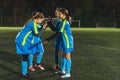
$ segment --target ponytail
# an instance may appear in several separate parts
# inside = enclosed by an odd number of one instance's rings
[[[66,18],[69,22],[71,24],[72,19],[69,15],[69,13],[67,9],[63,8],[59,10],[61,11],[60,12],[65,15],[66,15]]]
[[[68,20],[70,24],[72,23],[72,19],[71,16],[68,16]]]
[[[25,22],[24,26],[29,23],[29,22],[33,20],[33,18],[31,18]]]

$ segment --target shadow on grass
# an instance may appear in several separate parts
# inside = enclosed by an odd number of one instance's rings
[[[71,76],[71,78],[63,79],[60,78],[61,74],[55,74],[55,71],[57,71],[52,68],[54,67],[46,64],[43,64],[45,67],[47,73],[51,73],[49,74],[47,74],[39,78],[41,78],[45,80],[49,79],[50,80],[73,80]]]
[[[9,66],[12,65],[18,66],[20,65],[15,63],[19,63],[19,59],[20,61],[19,57],[18,57],[13,53],[8,52],[4,51],[0,51],[0,68],[1,68],[6,71],[14,74],[18,74],[20,73],[16,71]],[[8,63],[9,63],[9,64],[8,65]]]

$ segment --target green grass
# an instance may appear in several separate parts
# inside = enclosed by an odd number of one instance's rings
[[[72,72],[71,70],[72,77],[68,79],[62,79],[65,80],[120,80],[120,29],[110,28],[72,28],[74,38],[74,42],[75,50],[73,54],[72,55]],[[13,28],[5,27],[0,27],[0,80],[26,80],[21,78],[20,79],[19,75],[21,72],[21,66],[20,62],[21,60],[21,56],[16,54],[15,49],[15,37],[20,29],[22,28],[11,27]],[[54,63],[54,40],[45,45],[44,47],[45,49],[45,54],[44,54],[42,62],[46,69],[45,71],[41,71],[29,72],[31,75],[31,79],[28,80],[59,80],[60,75],[55,75],[53,70],[51,70],[51,68]],[[48,28],[43,34],[43,39],[52,34],[54,32],[51,32]]]

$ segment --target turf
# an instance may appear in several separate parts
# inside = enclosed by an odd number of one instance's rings
[[[110,28],[72,28],[74,38],[74,42],[75,50],[72,55],[72,72],[71,70],[72,77],[68,79],[62,79],[65,80],[120,80],[120,29]],[[18,76],[21,72],[21,56],[16,54],[15,49],[15,37],[20,29],[22,28],[18,28],[12,27],[13,28],[5,27],[0,27],[0,80],[27,80],[22,78]],[[62,80],[58,77],[60,77],[60,75],[55,75],[53,70],[51,69],[53,64],[54,64],[54,40],[45,45],[44,44],[45,52],[45,53],[42,60],[42,64],[43,64],[46,70],[45,71],[41,71],[37,70],[34,72],[29,72],[32,78],[28,79],[29,80]],[[43,34],[43,39],[52,34],[54,32],[51,32],[48,28]],[[35,62],[35,58],[36,58],[35,56],[34,60]]]

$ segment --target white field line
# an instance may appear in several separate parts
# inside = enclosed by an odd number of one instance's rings
[[[88,45],[87,46],[93,47],[106,49],[115,50],[120,50],[120,49],[116,48],[106,47],[100,46]]]

